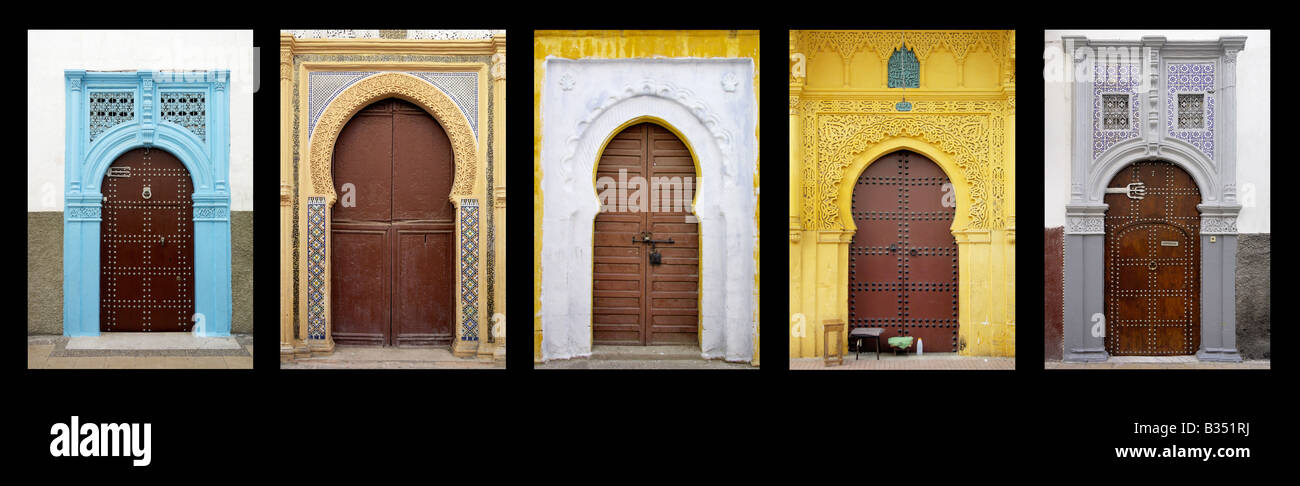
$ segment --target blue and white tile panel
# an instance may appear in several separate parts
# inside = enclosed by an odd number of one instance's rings
[[[478,242],[479,214],[479,205],[477,199],[463,199],[460,208],[460,245],[462,325],[461,341],[478,341],[478,270],[479,246]]]

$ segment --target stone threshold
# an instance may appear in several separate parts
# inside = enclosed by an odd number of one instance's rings
[[[104,333],[96,337],[29,337],[29,344],[54,344],[48,357],[251,357],[245,346],[252,345],[252,335],[237,334],[230,337],[214,338],[197,337],[189,333]]]

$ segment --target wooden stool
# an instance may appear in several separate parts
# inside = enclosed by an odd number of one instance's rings
[[[844,324],[843,320],[834,319],[824,321],[824,366],[838,365],[842,365],[843,357],[842,349],[844,344],[843,339]],[[830,342],[831,342],[832,333],[835,341],[834,354],[832,357]]]

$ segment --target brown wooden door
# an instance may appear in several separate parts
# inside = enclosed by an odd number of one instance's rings
[[[910,336],[923,340],[926,351],[958,351],[958,249],[950,229],[956,208],[949,179],[937,165],[920,154],[908,151],[890,153],[874,162],[859,176],[853,192],[852,211],[857,228],[849,248],[849,327],[885,328],[882,339],[897,336]]]
[[[175,156],[158,149],[135,149],[124,154],[112,163],[101,187],[104,195],[101,228],[101,294],[100,331],[190,331],[194,309],[194,260],[192,202],[193,187],[189,172]]]
[[[453,179],[452,153],[449,139],[435,119],[418,107],[401,100],[382,100],[358,112],[341,131],[334,149],[334,181],[339,198],[333,209],[331,234],[333,246],[331,258],[333,337],[338,343],[400,345],[449,344],[453,337],[455,311],[453,304],[454,211],[448,197]]]
[[[1111,355],[1185,355],[1195,353],[1199,347],[1200,278],[1199,223],[1199,190],[1190,175],[1173,164],[1153,161],[1137,163],[1124,169],[1114,177],[1108,187],[1124,191],[1104,195],[1108,207],[1105,218],[1105,348]]]
[[[698,185],[693,158],[685,145],[669,130],[650,122],[627,127],[610,141],[601,155],[597,170],[597,191],[608,196],[602,198],[602,211],[595,217],[594,244],[593,341],[597,344],[697,344],[699,276],[698,226],[691,212],[691,196]],[[661,263],[651,263],[651,245],[643,241],[642,232],[648,232],[652,240],[670,240],[674,242],[653,244]],[[626,198],[618,197],[619,187],[625,188]]]

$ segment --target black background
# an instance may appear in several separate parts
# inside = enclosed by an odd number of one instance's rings
[[[254,45],[260,47],[260,89],[254,96],[255,370],[26,370],[26,329],[15,310],[6,328],[10,351],[5,381],[7,465],[54,480],[82,472],[105,478],[177,478],[216,482],[335,480],[355,474],[373,481],[467,479],[490,482],[651,481],[826,481],[840,474],[864,481],[962,480],[1071,482],[1088,479],[1121,480],[1134,471],[1205,478],[1207,471],[1226,471],[1254,481],[1294,452],[1285,390],[1294,388],[1287,354],[1272,353],[1272,370],[1043,371],[1042,325],[1042,164],[1040,55],[1043,28],[1094,28],[1094,16],[1038,15],[1027,5],[1006,17],[917,25],[940,8],[911,3],[911,14],[869,14],[869,8],[826,9],[819,18],[790,18],[775,4],[688,5],[713,14],[667,16],[663,6],[608,6],[600,10],[539,14],[532,10],[577,9],[579,4],[487,6],[443,16],[439,5],[410,3],[376,8],[414,8],[419,14],[366,18],[349,11],[304,17],[219,5],[236,13],[214,24],[182,16],[142,17],[126,8],[122,22],[94,15],[69,23],[38,23],[28,28],[185,27],[254,29]],[[1017,29],[1018,94],[1016,160],[1017,204],[1017,340],[1016,371],[954,371],[792,372],[788,370],[788,244],[787,29],[897,29]],[[337,28],[508,29],[507,127],[508,227],[507,309],[510,343],[506,370],[279,370],[278,341],[278,37],[280,29]],[[730,28],[762,30],[760,71],[761,277],[762,367],[752,371],[540,371],[532,369],[532,30],[573,28]],[[48,454],[50,426],[76,415],[86,422],[152,422],[152,466],[132,467],[130,458],[54,458]],[[1251,447],[1250,459],[1118,460],[1115,446]],[[1133,423],[1207,422],[1250,422],[1250,437],[1230,436],[1134,436]],[[1287,343],[1292,335],[1285,321],[1273,328],[1273,343]],[[9,290],[17,292],[26,274],[11,264]],[[1273,225],[1274,237],[1288,242],[1287,226]],[[26,29],[12,26],[8,32],[26,44]],[[1181,28],[1182,24],[1143,25],[1132,28]],[[1273,166],[1274,179],[1292,175]],[[724,13],[723,7],[740,7],[741,14]]]

